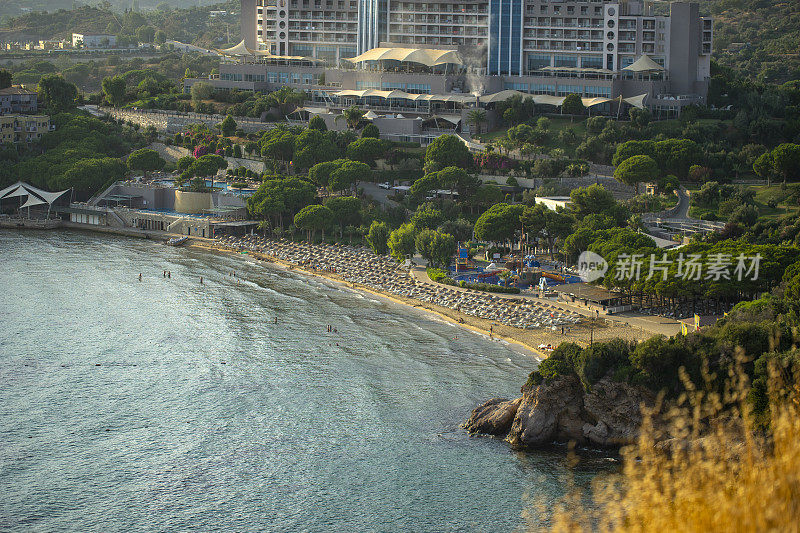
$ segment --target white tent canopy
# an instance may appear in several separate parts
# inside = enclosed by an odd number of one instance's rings
[[[347,58],[348,61],[355,63],[367,61],[382,61],[389,60],[411,62],[422,64],[430,67],[449,63],[459,65],[463,64],[462,60],[457,51],[451,50],[421,49],[415,48],[388,48],[378,47],[365,52],[353,58]]]
[[[637,72],[656,72],[666,70],[662,66],[657,63],[647,55],[643,54],[642,56],[629,66],[623,68],[624,71]]]
[[[234,46],[226,49],[216,49],[217,52],[222,55],[232,57],[251,57],[269,60],[290,60],[314,62],[323,62],[323,60],[304,56],[285,56],[273,55],[269,50],[255,50],[247,47],[244,40]]]
[[[234,46],[226,49],[217,49],[218,52],[224,55],[234,56],[238,55],[243,56],[253,55],[251,51],[245,44],[244,38],[241,42]]]
[[[640,95],[631,97],[623,98],[623,101],[631,105],[640,109],[644,109],[644,101],[649,94],[645,93]]]
[[[27,196],[29,197],[25,207],[32,205],[48,204],[49,205],[64,194],[69,191],[69,189],[58,192],[47,192],[22,182],[18,182],[0,191],[0,199],[5,198]],[[41,201],[35,203],[30,203],[33,198]]]
[[[29,195],[27,200],[24,204],[20,206],[20,208],[24,208],[38,205],[47,204],[49,203],[44,200],[40,199],[35,196],[31,195]]]
[[[8,198],[15,197],[24,196],[28,194],[26,190],[21,186],[13,185],[0,192],[0,198]]]

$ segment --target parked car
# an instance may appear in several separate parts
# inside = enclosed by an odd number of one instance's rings
[[[388,190],[391,188],[389,182],[386,182],[378,184],[378,187],[382,189]]]

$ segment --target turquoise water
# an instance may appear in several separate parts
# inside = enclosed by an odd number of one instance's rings
[[[512,531],[524,524],[520,514],[532,501],[549,502],[562,493],[567,469],[562,449],[526,454],[514,452],[499,440],[468,437],[459,426],[475,405],[495,395],[514,396],[535,364],[529,356],[404,307],[237,257],[218,256],[141,241],[79,233],[0,232],[0,406],[0,531]],[[608,468],[608,459],[596,455],[578,468],[579,481]],[[338,334],[325,332],[329,323],[338,329]]]

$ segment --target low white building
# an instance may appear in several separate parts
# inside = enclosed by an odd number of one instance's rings
[[[554,211],[560,207],[566,209],[571,205],[571,198],[568,196],[554,196],[552,197],[535,197],[535,203],[543,205],[549,209]]]
[[[72,33],[72,44],[73,48],[77,48],[81,47],[88,48],[108,48],[115,47],[117,40],[115,35],[103,34],[77,33]]]

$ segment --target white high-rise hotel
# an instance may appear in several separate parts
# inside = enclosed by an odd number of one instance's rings
[[[644,54],[668,71],[674,93],[704,95],[709,73],[713,31],[712,18],[700,17],[697,3],[675,2],[669,5],[669,13],[656,15],[653,3],[641,0],[619,1],[587,0],[486,0],[447,2],[431,2],[416,0],[243,0],[243,29],[246,46],[278,55],[304,56],[323,59],[331,65],[386,43],[404,47],[455,49],[489,75],[520,76],[535,74],[544,67],[597,68],[618,71],[630,65]]]
[[[207,81],[217,88],[267,92],[288,85],[310,93],[310,104],[330,114],[353,104],[409,117],[447,114],[462,131],[466,131],[466,110],[478,105],[491,112],[494,103],[519,92],[532,95],[537,104],[558,107],[566,95],[579,94],[593,113],[619,113],[626,106],[648,107],[660,114],[677,114],[684,105],[704,102],[708,87],[713,34],[712,19],[700,16],[698,3],[681,1],[656,5],[646,0],[460,0],[456,2],[409,0],[242,0],[242,43],[223,52],[219,76]],[[186,79],[185,90],[200,80]],[[385,127],[403,129],[396,120]],[[420,129],[409,124],[408,131]]]

